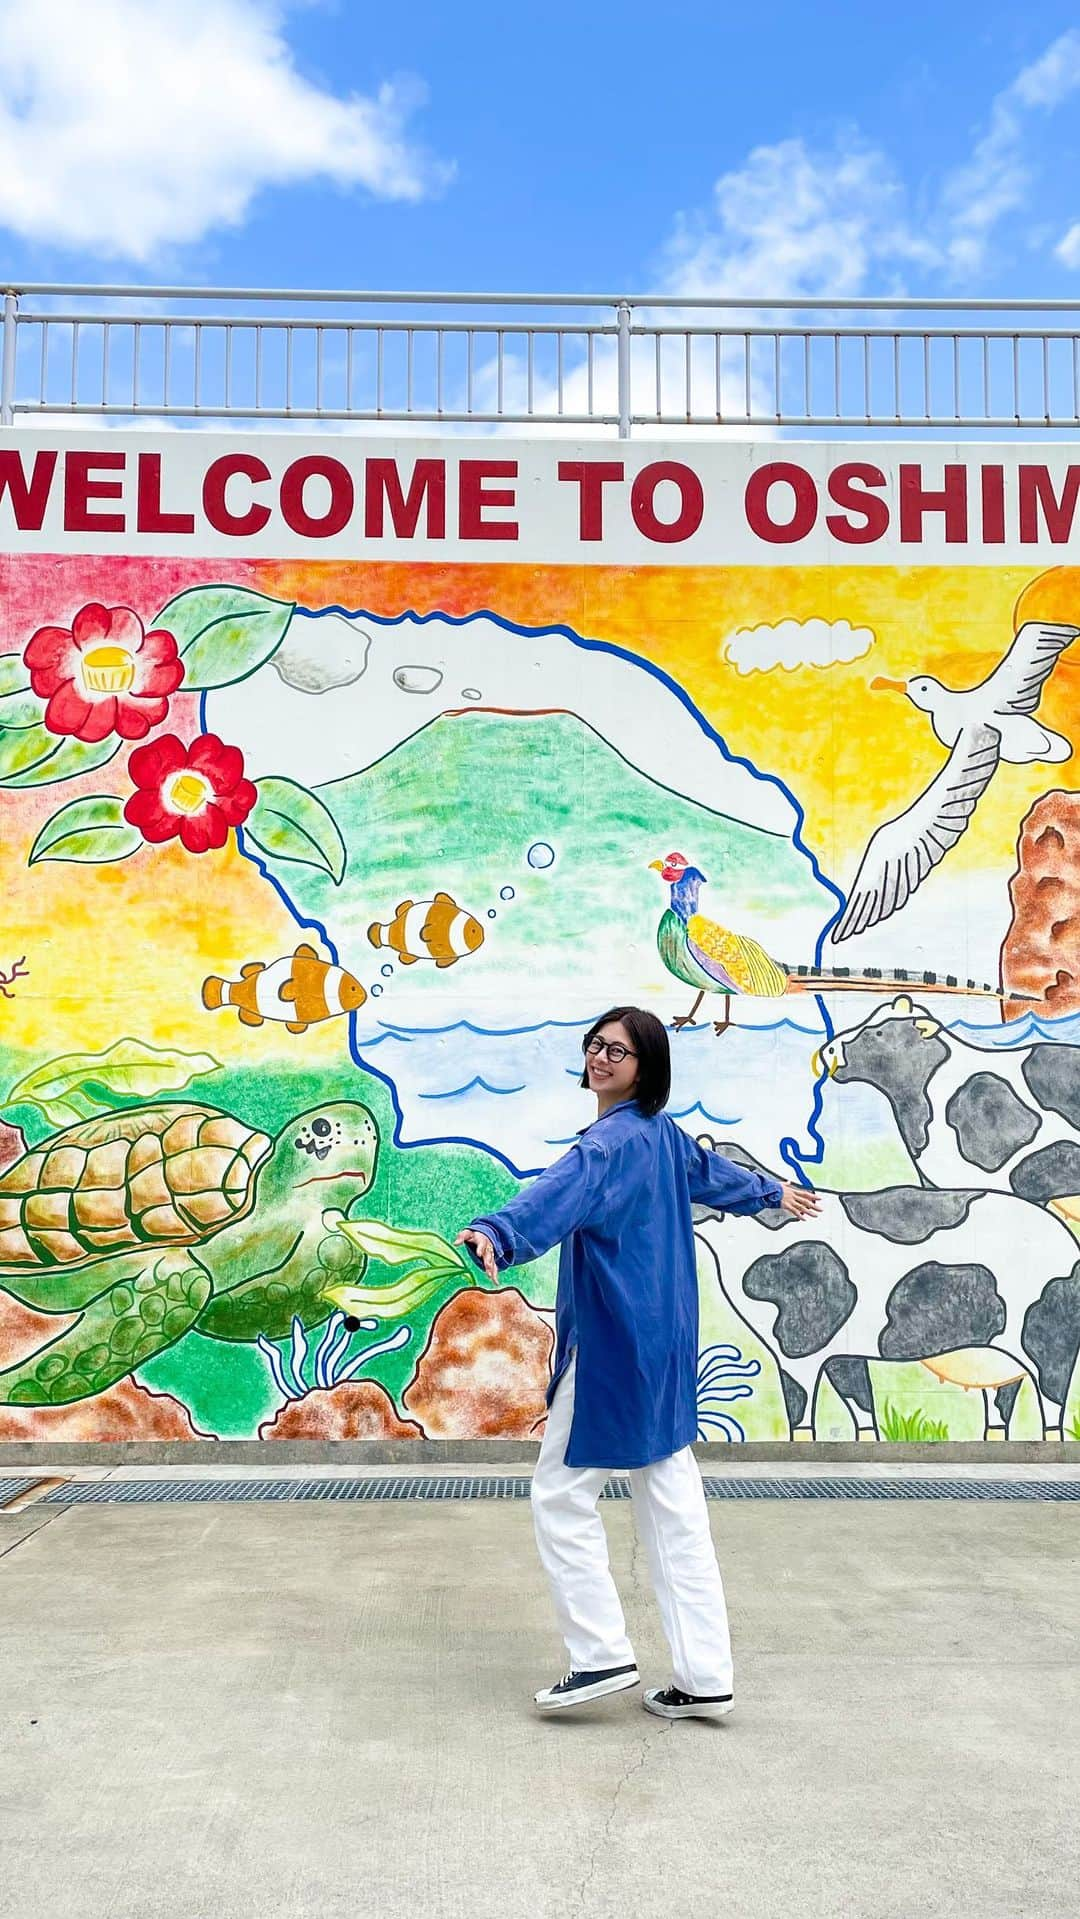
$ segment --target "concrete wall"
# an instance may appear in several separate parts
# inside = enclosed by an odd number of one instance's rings
[[[1069,566],[1076,471],[1043,450],[481,441],[17,432],[0,444],[0,899],[0,1443],[534,1442],[551,1352],[554,1254],[491,1293],[462,1264],[454,1234],[556,1156],[591,1114],[577,1081],[582,1030],[611,1002],[646,1003],[675,1028],[672,1112],[694,1134],[825,1195],[819,1222],[699,1218],[702,1440],[1055,1443],[1080,1436],[1080,802],[1070,760],[1079,711],[1080,570]]]

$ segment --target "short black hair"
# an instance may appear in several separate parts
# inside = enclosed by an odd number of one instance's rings
[[[666,1105],[670,1094],[671,1076],[670,1049],[667,1031],[661,1021],[649,1011],[633,1006],[616,1006],[597,1019],[584,1037],[584,1048],[609,1023],[620,1022],[631,1036],[638,1059],[638,1079],[636,1101],[646,1116],[654,1116]],[[587,1070],[582,1075],[581,1086],[588,1090]]]

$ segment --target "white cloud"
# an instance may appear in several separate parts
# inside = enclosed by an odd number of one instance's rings
[[[907,223],[904,186],[886,155],[847,132],[829,148],[815,153],[799,138],[754,148],[742,166],[719,177],[708,212],[680,217],[662,257],[663,290],[685,296],[780,297],[859,293],[875,268],[888,276],[902,263],[934,262],[934,251]]]
[[[4,1],[0,9],[0,224],[26,237],[147,262],[165,246],[197,240],[215,227],[239,224],[260,189],[319,179],[393,199],[416,200],[444,184],[450,173],[410,142],[405,126],[425,95],[416,79],[386,81],[373,96],[325,91],[298,72],[282,30],[283,10],[269,0],[66,0]]]
[[[853,628],[848,620],[830,622],[818,617],[802,622],[787,618],[775,625],[761,624],[752,628],[737,629],[721,644],[721,657],[734,666],[740,675],[777,670],[792,671],[802,667],[825,668],[859,659],[875,645],[875,635],[869,628]]]
[[[1080,90],[1080,28],[1062,35],[995,97],[967,160],[914,195],[885,148],[850,128],[839,131],[829,145],[814,147],[798,137],[758,147],[717,180],[707,209],[679,216],[660,258],[660,290],[671,295],[756,298],[901,293],[913,269],[946,281],[965,277],[984,267],[996,227],[1028,199],[1035,176],[1032,117],[1054,111]],[[1080,233],[1071,230],[1057,251],[1066,264],[1080,264]]]
[[[1068,268],[1080,268],[1080,222],[1075,222],[1067,231],[1055,248],[1056,257]]]
[[[1021,71],[1010,90],[1023,106],[1053,108],[1061,104],[1080,87],[1080,29],[1072,28],[1060,36],[1039,59]]]
[[[944,181],[940,200],[948,228],[947,243],[950,263],[956,275],[978,271],[985,263],[990,234],[1001,218],[1025,204],[1036,174],[1030,154],[1028,119],[1035,110],[1053,111],[1080,89],[1080,30],[1071,29],[1054,41],[1038,59],[1028,66],[993,100],[988,128],[976,144],[969,160]]]

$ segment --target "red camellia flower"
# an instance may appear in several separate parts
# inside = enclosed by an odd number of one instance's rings
[[[131,609],[90,603],[77,612],[71,628],[45,626],[35,632],[24,653],[34,693],[47,700],[43,724],[52,732],[96,743],[115,731],[122,739],[141,739],[165,718],[169,697],[181,683],[184,671],[174,635],[163,628],[145,631],[142,621]]]
[[[258,798],[254,784],[245,778],[242,752],[213,734],[205,734],[186,747],[176,735],[163,736],[133,750],[127,767],[138,790],[125,802],[124,817],[141,831],[145,840],[156,844],[178,836],[186,849],[196,854],[225,845],[230,829],[244,822]]]

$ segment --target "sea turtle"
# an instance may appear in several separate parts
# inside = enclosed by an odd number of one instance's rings
[[[330,1102],[289,1121],[275,1139],[208,1105],[163,1100],[73,1125],[24,1153],[0,1175],[0,1288],[39,1313],[80,1317],[28,1358],[0,1373],[0,1404],[57,1405],[98,1394],[195,1327],[212,1338],[235,1341],[286,1336],[295,1315],[309,1328],[329,1316],[324,1287],[354,1280],[366,1262],[362,1252],[322,1217],[330,1209],[338,1220],[373,1181],[379,1139],[374,1117],[360,1102]]]

